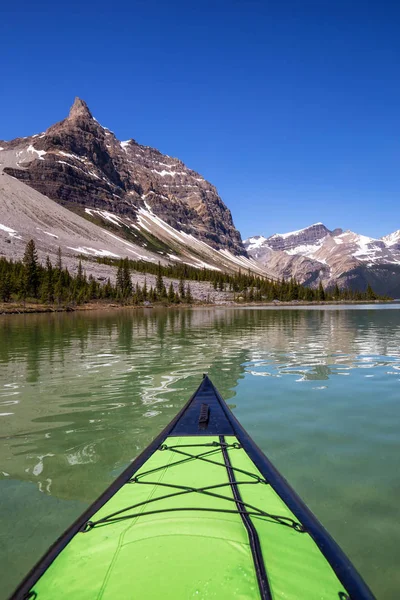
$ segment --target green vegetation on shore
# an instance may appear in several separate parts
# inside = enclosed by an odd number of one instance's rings
[[[244,273],[239,269],[238,273],[233,274],[225,273],[214,269],[198,268],[183,263],[162,265],[140,260],[125,259],[133,270],[137,272],[146,273],[182,280],[191,280],[201,282],[211,282],[215,290],[233,292],[233,301],[244,302],[270,302],[277,300],[282,302],[299,301],[309,302],[332,301],[358,301],[389,300],[387,298],[376,294],[369,285],[365,292],[351,290],[347,288],[339,288],[337,284],[331,288],[325,290],[321,282],[317,288],[307,287],[301,284],[295,279],[273,281],[254,274],[249,271]],[[119,265],[120,261],[108,258],[97,258],[98,263],[113,265]]]
[[[192,303],[193,299],[189,281],[210,282],[215,290],[231,292],[233,301],[240,302],[271,302],[277,300],[284,302],[297,301],[301,302],[328,301],[369,301],[386,299],[375,294],[370,286],[363,292],[341,289],[336,285],[333,289],[325,290],[321,283],[315,289],[303,286],[293,278],[289,280],[273,281],[255,275],[250,272],[231,274],[204,268],[200,269],[183,264],[165,266],[143,261],[133,261],[127,258],[116,261],[109,259],[98,259],[99,262],[117,267],[116,281],[114,285],[110,280],[100,282],[91,275],[87,276],[79,259],[76,274],[71,274],[64,265],[60,248],[55,266],[47,256],[45,265],[40,264],[34,242],[30,240],[27,244],[22,262],[0,258],[0,302],[19,301],[34,301],[50,305],[72,304],[79,305],[98,300],[137,305],[147,302],[168,302],[169,304]],[[132,285],[132,271],[156,276],[155,285],[149,287],[145,278],[143,285]],[[171,282],[167,290],[163,277],[180,280],[176,290]]]
[[[66,304],[79,305],[95,300],[116,301],[122,304],[140,304],[144,302],[155,302],[159,301],[171,303],[191,303],[193,299],[189,283],[180,278],[177,292],[171,283],[167,289],[162,278],[161,265],[156,266],[156,279],[155,286],[148,286],[145,278],[143,286],[138,285],[132,286],[132,266],[127,258],[117,262],[116,281],[113,285],[109,279],[102,282],[98,281],[91,275],[87,276],[82,265],[81,258],[78,263],[76,274],[72,274],[63,264],[61,250],[59,249],[56,265],[53,265],[48,256],[45,265],[40,264],[34,241],[30,240],[26,247],[24,256],[22,261],[14,261],[4,258],[0,258],[0,301],[7,303],[14,300],[23,301],[36,301],[43,304],[56,305]]]

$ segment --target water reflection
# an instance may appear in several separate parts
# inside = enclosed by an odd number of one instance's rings
[[[234,396],[238,380],[247,373],[257,377],[293,377],[295,382],[325,382],[337,376],[348,376],[351,369],[373,369],[386,366],[393,375],[400,375],[400,328],[397,311],[310,311],[298,310],[260,311],[215,309],[188,311],[125,311],[105,314],[43,315],[6,318],[0,321],[1,340],[0,351],[1,378],[0,399],[2,448],[1,469],[13,477],[33,481],[46,493],[55,493],[65,498],[77,497],[77,490],[71,484],[69,467],[74,467],[74,479],[80,478],[78,471],[82,466],[82,475],[96,481],[97,491],[103,489],[111,474],[143,448],[151,436],[167,422],[195,388],[203,372],[208,371],[228,400]],[[78,498],[88,500],[88,490],[81,485]]]
[[[357,409],[372,411],[373,403],[384,394],[389,406],[398,395],[400,376],[400,310],[256,310],[218,309],[118,311],[113,313],[34,315],[0,318],[0,501],[4,515],[20,502],[19,493],[26,493],[27,485],[34,486],[37,493],[54,498],[54,510],[58,511],[59,530],[53,527],[42,541],[41,551],[71,520],[71,505],[80,509],[98,496],[127,463],[135,457],[174,415],[197,386],[203,372],[208,372],[226,400],[235,398],[237,414],[261,446],[284,464],[286,456],[289,469],[295,454],[307,453],[312,438],[317,452],[325,449],[333,431],[352,436],[341,424],[352,417],[353,404],[366,397],[370,403]],[[0,530],[15,527],[14,518],[0,519]],[[38,550],[35,542],[25,563],[31,566]],[[318,472],[318,466],[310,458],[303,472]],[[387,440],[392,434],[390,422],[382,425]],[[25,515],[26,531],[35,524]],[[319,409],[318,397],[330,402]],[[60,502],[66,500],[69,508],[64,511]],[[339,415],[337,429],[333,425],[335,414]],[[378,418],[371,411],[369,424]],[[46,515],[53,509],[46,503]],[[333,437],[331,449],[338,447]]]

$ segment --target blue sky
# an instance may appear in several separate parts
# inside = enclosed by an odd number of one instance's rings
[[[28,2],[24,0],[0,7],[0,36],[2,48],[0,104],[0,140],[39,132],[66,116],[76,94],[86,100],[97,119],[115,132],[120,139],[132,138],[179,158],[216,185],[243,236],[296,230],[319,220],[331,228],[341,227],[377,237],[400,228],[400,3],[395,1],[337,0],[270,0],[158,1],[150,0],[110,1]]]

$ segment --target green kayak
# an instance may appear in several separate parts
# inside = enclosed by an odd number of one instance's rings
[[[208,377],[204,376],[200,387],[171,423],[80,518],[58,539],[15,591],[11,599],[71,600],[166,599],[213,599],[340,600],[372,599],[373,595],[343,552],[239,424]]]

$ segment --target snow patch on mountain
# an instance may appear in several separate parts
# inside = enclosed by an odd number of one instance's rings
[[[98,257],[103,257],[120,258],[120,256],[109,251],[101,249],[97,249],[88,247],[78,247],[76,248],[72,247],[68,247],[68,248],[81,254],[90,255]]]
[[[396,231],[381,238],[384,243],[388,246],[391,246],[395,244],[400,243],[400,229]]]
[[[171,252],[159,252],[161,258],[177,261],[199,268],[205,268],[218,271],[243,269],[266,275],[266,271],[252,258],[248,258],[242,255],[236,255],[226,249],[217,250],[206,243],[183,230],[171,226],[160,217],[155,214],[146,199],[151,193],[141,195],[144,205],[137,210],[136,220],[131,219],[125,215],[117,215],[106,210],[91,208],[85,208],[86,214],[100,218],[119,227],[123,227],[148,234],[161,241],[175,251]],[[107,235],[117,240],[126,246],[126,253],[133,254],[135,258],[155,262],[159,261],[156,256],[143,255],[138,251],[138,247],[110,232],[104,231]],[[101,249],[95,254],[89,246],[81,246],[74,249],[83,253],[100,256]]]
[[[322,247],[323,240],[321,240],[321,243],[313,244],[307,244],[296,246],[296,247],[289,250],[285,250],[286,253],[290,255],[296,255],[298,254],[309,257],[314,257],[315,253]]]
[[[58,236],[53,233],[46,231],[38,227],[35,228],[39,231],[43,231],[41,232],[51,237],[58,239]]]
[[[305,228],[298,230],[285,233],[277,233],[271,236],[267,239],[271,239],[280,238],[285,239],[290,237],[293,236],[298,236],[302,234],[312,228],[315,227],[323,225],[321,222],[319,222]]]
[[[43,150],[38,150],[33,147],[33,145],[29,145],[27,149],[28,152],[37,154],[40,160],[44,160],[43,156],[47,154],[47,152]]]
[[[122,227],[124,223],[122,219],[113,213],[111,213],[105,210],[97,210],[93,209],[85,208],[85,212],[90,215],[92,216],[96,214],[104,219],[109,221],[115,225],[119,227]]]
[[[58,155],[59,154],[61,154],[63,156],[78,160],[82,162],[87,162],[87,159],[79,156],[75,154],[69,153],[63,151],[59,151]]]
[[[263,246],[267,239],[263,236],[259,235],[261,236],[256,236],[246,239],[248,240],[243,240],[246,245],[248,251],[253,250],[259,248]]]
[[[2,224],[0,224],[0,230],[5,231],[11,237],[18,237],[18,232],[13,229]],[[20,237],[19,239],[21,239]]]

